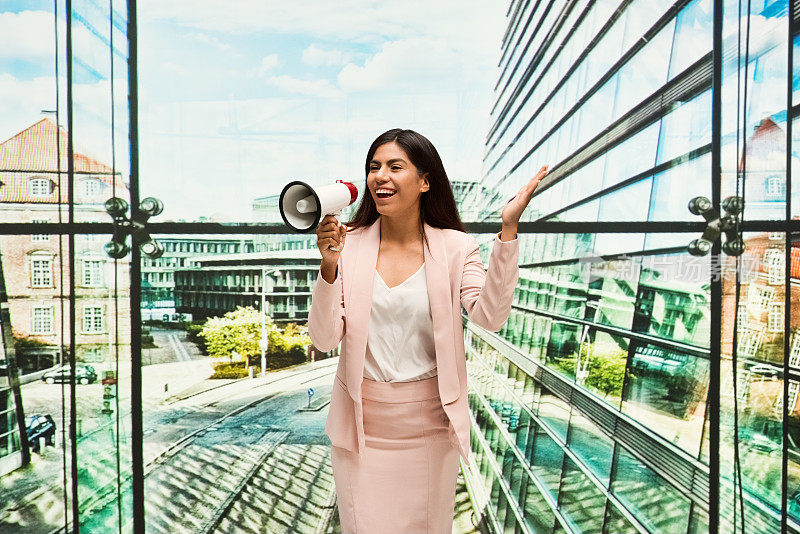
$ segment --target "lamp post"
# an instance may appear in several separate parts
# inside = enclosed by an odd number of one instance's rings
[[[260,345],[261,353],[261,373],[262,377],[265,376],[266,366],[266,353],[268,349],[268,333],[266,330],[266,312],[267,314],[266,304],[267,267],[262,268],[261,293],[261,316],[262,316]]]
[[[261,296],[261,309],[262,313],[261,336],[260,346],[261,352],[261,373],[263,377],[266,372],[266,355],[269,345],[268,332],[266,326],[266,317],[268,312],[269,304],[266,299],[268,273],[272,272],[280,280],[281,272],[277,269],[271,269],[267,267],[262,267]]]

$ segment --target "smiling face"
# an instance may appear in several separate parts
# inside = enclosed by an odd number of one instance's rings
[[[419,213],[420,194],[430,188],[426,174],[420,176],[417,168],[410,160],[404,150],[396,142],[390,142],[382,145],[377,148],[369,164],[369,172],[367,178],[367,186],[376,205],[377,210],[381,215],[396,216],[406,213]]]

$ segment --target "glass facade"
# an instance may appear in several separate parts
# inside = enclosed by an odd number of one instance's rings
[[[494,334],[464,319],[472,466],[462,465],[459,486],[473,524],[491,533],[800,533],[800,195],[799,102],[800,2],[779,1],[509,0],[503,29],[491,43],[500,44],[488,124],[455,123],[452,139],[436,145],[461,144],[466,131],[485,133],[483,161],[472,167],[445,161],[462,219],[478,239],[485,264],[504,203],[546,163],[550,171],[535,193],[519,227],[520,275],[509,320]],[[211,68],[194,72],[180,64],[188,50],[160,37],[175,8],[149,4],[137,24],[136,3],[74,1],[0,7],[0,28],[37,28],[25,38],[48,45],[34,60],[0,53],[0,69],[28,77],[33,86],[6,84],[21,103],[32,92],[43,117],[15,129],[0,151],[0,532],[336,532],[336,507],[325,421],[338,349],[325,354],[312,347],[305,324],[320,260],[312,234],[288,234],[277,212],[279,195],[264,190],[263,168],[281,182],[302,159],[312,159],[316,179],[331,180],[338,154],[367,122],[379,130],[392,113],[377,119],[326,85],[265,74],[281,63],[277,56],[260,58],[259,72],[237,73],[229,102],[207,101],[209,80],[232,83]],[[416,118],[434,116],[452,101],[471,102],[476,93],[393,81]],[[297,51],[298,64],[340,69],[340,90],[357,71],[348,60],[313,46]],[[227,44],[199,31],[176,39],[212,46],[234,66],[240,59]],[[296,89],[303,99],[277,102],[252,91],[260,84]],[[715,239],[727,245],[717,254],[694,254],[687,245],[700,235]],[[152,188],[168,195],[165,218],[142,202]],[[698,197],[708,197],[717,213],[693,214],[687,206]],[[281,129],[272,121],[284,113],[311,129]],[[462,85],[474,84],[472,68],[453,59]],[[243,12],[202,12],[222,26]],[[165,55],[129,58],[142,41]],[[135,208],[113,218],[112,197],[123,198]],[[348,139],[332,146],[320,130],[331,129]],[[738,220],[716,218],[736,215],[731,196],[744,200]],[[169,74],[181,84],[152,91]],[[419,67],[414,76],[437,73],[439,64]],[[216,179],[196,185],[193,177],[209,171]],[[729,254],[737,236],[744,243],[741,255]],[[170,202],[182,207],[181,217],[168,214]],[[455,528],[476,533],[465,518]],[[108,241],[132,245],[116,253]],[[380,54],[406,53],[385,44]]]
[[[721,3],[720,131],[713,130],[714,2],[697,0],[681,2],[554,2],[513,2],[486,146],[484,186],[508,199],[545,163],[551,171],[532,199],[528,221],[552,223],[553,232],[522,235],[520,281],[510,319],[496,337],[469,325],[476,419],[484,438],[474,442],[501,467],[510,447],[535,482],[537,506],[547,508],[546,523],[533,525],[524,510],[531,492],[512,492],[503,503],[522,512],[520,521],[510,528],[507,513],[495,509],[487,518],[497,532],[702,532],[795,532],[800,528],[795,500],[797,388],[792,378],[797,294],[797,239],[784,233],[795,223],[798,190],[786,187],[797,156],[788,119],[795,111],[786,96],[798,79],[788,63],[795,34],[797,7],[787,2]],[[686,207],[692,198],[745,198],[741,221],[753,230],[741,233],[746,251],[739,257],[722,254],[720,264],[686,251],[693,234],[676,231],[682,222],[697,220]],[[721,175],[711,172],[716,140],[719,144]],[[676,230],[647,231],[648,223],[671,222]],[[717,416],[719,451],[710,451]],[[519,441],[520,421],[534,422]],[[483,462],[470,473],[478,481],[485,471]],[[594,231],[604,223],[621,223],[607,232]],[[708,411],[718,390],[719,413]],[[720,359],[719,384],[714,383],[716,359]]]

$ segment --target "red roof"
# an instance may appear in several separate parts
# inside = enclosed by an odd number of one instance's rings
[[[61,202],[68,202],[68,178],[66,174],[68,166],[67,133],[63,128],[59,128],[50,118],[46,117],[0,144],[0,181],[4,182],[0,190],[0,202],[36,202],[53,203],[58,202],[56,188],[59,178],[57,172],[59,151],[60,147],[60,164],[62,187]],[[111,167],[88,156],[74,152],[74,172],[99,181],[112,186],[113,180]],[[31,196],[30,179],[43,178],[52,180],[52,194],[48,196]],[[127,188],[118,170],[116,178],[116,187],[127,192]],[[76,184],[83,176],[78,175],[75,178]]]

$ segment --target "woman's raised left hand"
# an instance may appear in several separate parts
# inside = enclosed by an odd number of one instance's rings
[[[528,205],[531,199],[533,194],[542,178],[548,174],[548,165],[544,165],[540,170],[530,181],[521,188],[515,197],[510,200],[502,210],[502,223],[503,227],[516,228],[525,209]]]

